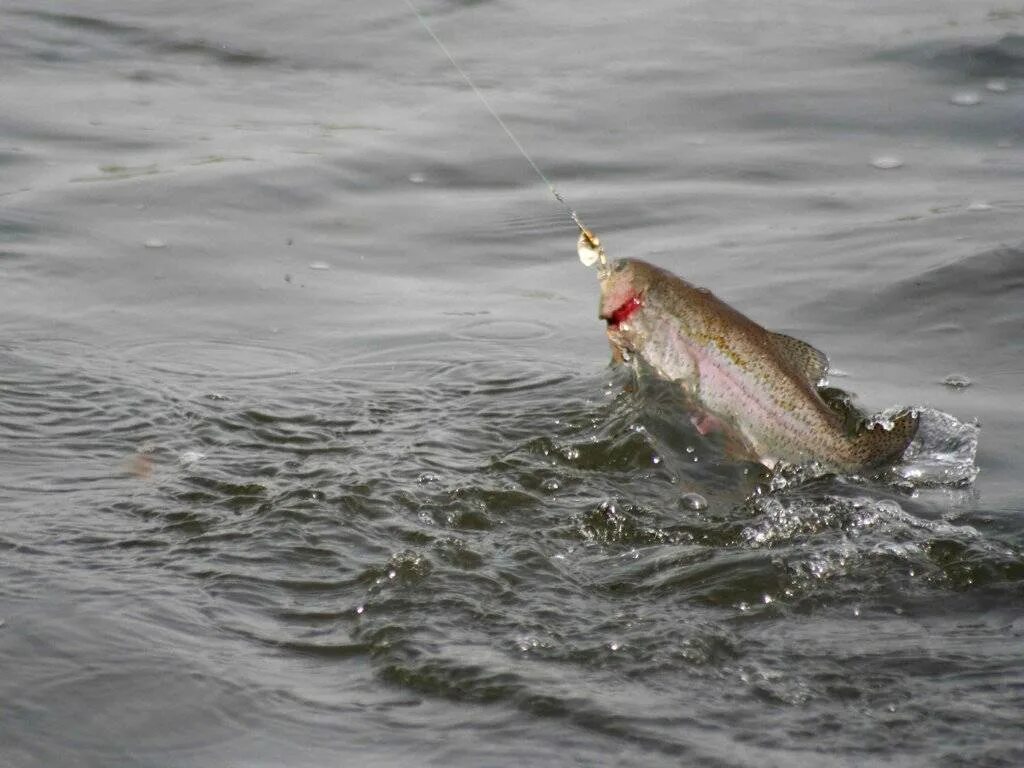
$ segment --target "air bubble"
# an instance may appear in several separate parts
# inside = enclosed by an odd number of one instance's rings
[[[949,100],[951,104],[958,106],[974,106],[980,104],[982,100],[980,95],[977,91],[969,90],[955,92],[951,95]]]
[[[684,508],[693,511],[701,511],[708,509],[708,502],[702,495],[695,493],[687,493],[680,497],[679,503]]]
[[[899,168],[904,165],[904,161],[900,157],[886,155],[873,157],[870,163],[874,168],[884,170],[890,170]]]
[[[946,386],[958,390],[964,389],[971,386],[972,382],[966,375],[960,374],[951,374],[944,379],[942,383]]]

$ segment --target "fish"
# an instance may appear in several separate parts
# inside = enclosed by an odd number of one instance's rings
[[[920,417],[914,409],[905,409],[885,421],[871,421],[855,408],[846,392],[825,386],[829,365],[826,355],[801,339],[767,330],[702,287],[698,287],[664,269],[637,259],[619,259],[598,270],[600,289],[599,318],[604,321],[615,362],[641,363],[658,377],[678,385],[691,412],[691,421],[701,434],[722,430],[730,440],[737,440],[745,453],[771,469],[781,464],[800,465],[815,462],[831,470],[846,473],[864,472],[897,462],[916,434]],[[585,230],[577,247],[581,254],[592,245]]]

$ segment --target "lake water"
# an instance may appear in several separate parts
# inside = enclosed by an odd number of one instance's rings
[[[696,434],[667,391],[639,389],[610,367],[594,275],[577,262],[573,224],[400,0],[267,3],[10,2],[0,10],[0,549],[0,763],[4,766],[390,766],[394,765],[1017,766],[1024,763],[1024,15],[1020,2],[760,2],[745,0],[640,3],[422,0],[423,14],[613,257],[643,257],[707,287],[763,324],[818,345],[868,409],[914,404],[980,427],[974,474],[776,482]]]

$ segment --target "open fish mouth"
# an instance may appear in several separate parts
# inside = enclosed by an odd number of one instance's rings
[[[642,294],[634,294],[624,302],[611,312],[603,316],[610,328],[617,328],[634,314],[638,310],[644,305],[644,298]]]

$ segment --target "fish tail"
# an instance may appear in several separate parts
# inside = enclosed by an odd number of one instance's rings
[[[919,415],[915,410],[907,409],[891,419],[891,429],[879,423],[864,426],[851,440],[852,457],[857,465],[863,469],[897,461],[915,436],[919,425]]]

